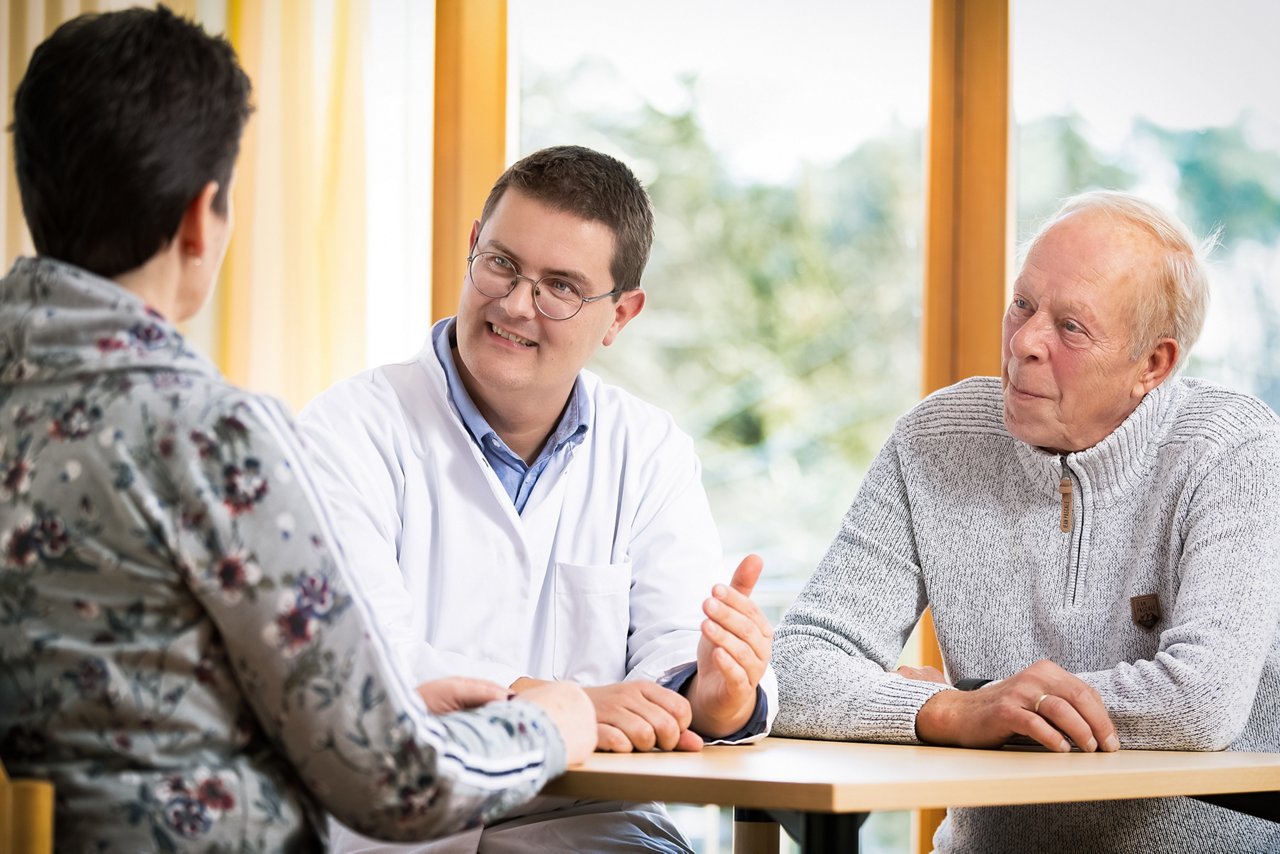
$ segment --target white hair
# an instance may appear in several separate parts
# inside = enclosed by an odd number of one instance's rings
[[[1162,338],[1172,338],[1179,344],[1179,355],[1175,370],[1182,366],[1202,331],[1208,304],[1209,279],[1206,257],[1218,243],[1219,231],[1200,241],[1185,223],[1160,207],[1134,195],[1115,191],[1096,190],[1082,193],[1066,199],[1056,213],[1045,222],[1027,244],[1026,253],[1030,252],[1049,230],[1070,215],[1084,211],[1101,211],[1154,238],[1161,254],[1155,266],[1154,300],[1136,300],[1129,351],[1135,361]]]

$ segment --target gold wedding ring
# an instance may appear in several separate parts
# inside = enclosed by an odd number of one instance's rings
[[[1050,695],[1046,693],[1041,695],[1036,701],[1033,707],[1033,712],[1038,714],[1040,706],[1044,699],[1048,698]]]

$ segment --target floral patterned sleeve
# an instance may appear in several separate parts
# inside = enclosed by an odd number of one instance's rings
[[[170,435],[168,461],[177,497],[171,547],[187,582],[221,632],[234,673],[259,722],[319,802],[345,824],[362,833],[388,839],[425,839],[476,825],[530,797],[565,765],[563,741],[541,709],[524,702],[496,703],[474,710],[434,718],[397,667],[358,586],[358,555],[343,556],[320,498],[310,479],[292,421],[274,400],[239,393],[213,398],[187,435]]]

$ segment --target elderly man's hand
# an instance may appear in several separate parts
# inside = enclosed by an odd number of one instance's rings
[[[1016,736],[1026,736],[1055,751],[1070,751],[1072,743],[1085,752],[1118,750],[1119,742],[1107,710],[1096,690],[1052,661],[1043,660],[1012,676],[970,692],[943,691],[928,699],[916,717],[917,736],[926,743],[972,747],[998,747]]]
[[[707,738],[723,738],[742,728],[750,719],[755,709],[758,685],[770,660],[773,634],[771,626],[759,608],[749,597],[762,572],[763,562],[758,555],[748,555],[738,566],[729,585],[716,585],[702,607],[708,619],[703,622],[697,655],[697,671],[685,692],[690,699],[693,711],[693,728]]]

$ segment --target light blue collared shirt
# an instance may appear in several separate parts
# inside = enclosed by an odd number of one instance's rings
[[[437,324],[433,332],[433,347],[446,376],[448,397],[458,412],[464,425],[512,500],[518,513],[522,513],[539,478],[553,458],[583,441],[591,419],[591,403],[580,376],[576,380],[561,418],[532,465],[527,464],[505,444],[481,414],[462,383],[452,349],[456,339],[456,317]]]

